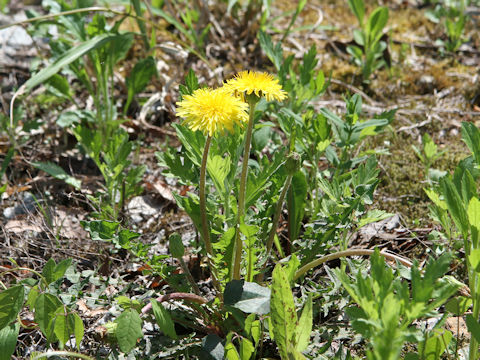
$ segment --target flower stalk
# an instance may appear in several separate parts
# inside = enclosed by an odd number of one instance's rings
[[[244,152],[241,172],[239,194],[237,216],[237,227],[234,249],[233,279],[238,280],[240,279],[240,271],[242,252],[243,245],[240,233],[240,225],[244,220],[245,211],[246,191],[248,168],[248,161],[250,153],[251,144],[253,129],[256,103],[258,102],[259,98],[254,95],[247,95],[247,99],[250,106],[249,113],[249,118],[247,130],[245,136]]]

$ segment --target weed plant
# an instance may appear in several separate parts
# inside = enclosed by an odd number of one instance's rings
[[[432,216],[442,225],[446,239],[462,238],[470,297],[456,297],[446,302],[465,285],[447,274],[452,256],[449,252],[428,261],[424,268],[388,251],[351,248],[351,235],[364,226],[392,216],[375,206],[375,190],[380,180],[376,157],[380,150],[362,149],[364,140],[381,132],[393,122],[396,110],[382,112],[367,120],[362,112],[362,97],[358,94],[344,96],[345,109],[340,115],[326,108],[317,109],[313,102],[325,92],[329,82],[318,68],[315,45],[308,50],[298,64],[292,55],[284,57],[281,41],[275,44],[263,30],[258,33],[258,41],[277,72],[241,71],[215,88],[204,87],[191,69],[180,87],[176,113],[182,122],[173,125],[181,145],[156,154],[164,174],[190,190],[174,196],[178,206],[189,215],[200,239],[198,253],[212,282],[201,288],[184,260],[187,251],[179,234],[173,233],[168,237],[170,255],[151,255],[150,246],[139,241],[140,235],[119,221],[120,211],[127,198],[139,193],[143,166],[132,166],[129,157],[135,146],[120,125],[123,120],[114,101],[114,70],[131,48],[135,34],[121,31],[122,18],[109,27],[106,15],[98,11],[88,23],[81,14],[91,2],[44,1],[53,15],[47,19],[62,31],[59,39],[51,39],[50,50],[54,61],[34,75],[20,90],[19,94],[45,82],[48,89],[68,100],[74,91],[58,71],[75,77],[93,99],[93,112],[80,109],[60,115],[58,125],[72,130],[85,154],[92,158],[105,180],[104,191],[92,198],[96,210],[95,219],[81,222],[93,240],[111,242],[116,249],[128,250],[145,265],[146,272],[166,280],[166,294],[145,293],[138,298],[116,297],[117,317],[105,325],[112,347],[111,358],[145,356],[139,348],[145,322],[155,323],[171,356],[240,360],[279,357],[283,359],[344,358],[352,355],[328,350],[333,339],[317,319],[318,308],[336,307],[362,341],[367,359],[398,359],[407,342],[414,345],[404,359],[434,359],[458,355],[458,347],[452,351],[453,334],[444,328],[448,312],[461,316],[472,306],[466,317],[471,338],[468,359],[477,359],[480,340],[480,202],[477,189],[480,159],[480,130],[470,122],[462,125],[462,137],[472,154],[451,174],[432,174],[431,167],[440,154],[430,137],[424,136],[421,150],[414,148],[429,179],[427,194],[432,200]],[[20,313],[25,308],[34,314],[33,328],[39,330],[54,351],[32,355],[33,360],[54,355],[92,359],[79,352],[85,328],[74,303],[89,282],[76,273],[71,259],[57,263],[50,259],[40,273],[16,265],[2,268],[2,275],[26,270],[34,276],[14,281],[0,292],[0,357],[13,355],[21,326],[26,327]],[[365,7],[361,0],[348,1],[361,26],[354,34],[357,45],[348,49],[360,66],[365,83],[384,64],[381,55],[386,46],[380,37],[389,17],[387,8],[376,8],[365,23]],[[208,31],[201,4],[180,14],[184,23],[176,24],[157,1],[153,9],[202,50]],[[124,111],[155,74],[153,57],[147,56],[134,66],[126,82],[128,90]],[[146,49],[154,47],[142,16],[144,7],[138,0],[130,2]],[[313,269],[340,258],[336,269],[325,266],[330,285],[318,284],[308,277]],[[52,164],[39,163],[35,166],[57,177],[73,181],[65,172]],[[10,124],[2,118],[2,127],[9,131],[13,150],[21,144],[12,130],[17,115],[13,113]],[[323,333],[327,345],[320,348],[311,341],[312,332]],[[439,319],[431,329],[416,327],[421,320],[434,317]],[[247,12],[262,11],[260,1],[247,1]],[[241,5],[234,0],[228,4],[233,12]],[[370,262],[354,260],[355,256],[370,256]],[[37,23],[34,32],[44,33],[43,23]],[[182,306],[172,307],[165,305],[170,301],[182,302]],[[445,304],[446,312],[441,316],[437,310]],[[187,333],[180,333],[176,325],[182,325]]]

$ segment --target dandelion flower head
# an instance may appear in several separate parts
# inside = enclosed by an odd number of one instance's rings
[[[246,71],[242,71],[233,78],[234,79],[227,80],[227,86],[237,93],[245,94],[249,95],[253,93],[259,97],[265,97],[267,101],[277,100],[280,101],[284,100],[287,96],[285,91],[281,87],[277,79],[274,78],[273,75],[263,72]]]
[[[232,95],[228,89],[222,87],[217,89],[203,88],[195,90],[192,95],[188,95],[184,96],[182,101],[177,102],[177,115],[184,118],[185,123],[194,131],[200,130],[206,135],[212,136],[218,132],[223,132],[226,130],[233,134],[234,124],[242,125],[248,121],[248,105],[239,98]]]

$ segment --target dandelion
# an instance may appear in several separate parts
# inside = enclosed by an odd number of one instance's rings
[[[177,115],[184,118],[185,123],[194,131],[199,130],[210,137],[219,132],[224,132],[226,130],[232,133],[234,128],[234,124],[242,125],[248,121],[248,105],[242,101],[237,97],[233,96],[229,90],[224,87],[215,89],[207,88],[195,90],[192,95],[186,95],[183,100],[177,103]]]
[[[245,212],[245,205],[248,170],[248,162],[250,151],[255,115],[255,107],[261,97],[265,97],[268,102],[273,100],[282,101],[287,97],[287,93],[283,90],[277,79],[270,74],[264,72],[242,71],[232,79],[228,80],[225,86],[237,95],[239,95],[250,105],[248,124],[245,136],[244,154],[240,179],[237,219],[237,229],[234,247],[233,279],[240,279],[240,269],[243,243],[240,237],[240,224],[242,223]],[[251,273],[247,273],[247,281],[250,281]]]
[[[207,254],[207,262],[212,273],[212,280],[220,298],[222,297],[221,285],[218,279],[218,273],[214,265],[211,260],[214,258],[214,252],[210,238],[210,232],[207,214],[206,199],[206,178],[208,155],[212,137],[219,132],[223,132],[228,131],[232,133],[236,124],[242,125],[249,121],[248,109],[248,105],[238,97],[233,95],[231,90],[224,87],[215,89],[207,88],[195,90],[192,95],[188,95],[184,96],[183,100],[177,103],[177,115],[184,118],[185,124],[194,131],[199,130],[203,132],[206,137],[202,158],[200,170],[199,189],[199,203],[201,219],[201,232]]]
[[[246,71],[242,71],[233,78],[234,79],[227,80],[227,86],[237,93],[249,95],[253,93],[258,97],[265,97],[267,101],[271,101],[275,100],[280,101],[284,100],[287,96],[286,92],[281,87],[277,79],[274,78],[273,75],[263,72]]]

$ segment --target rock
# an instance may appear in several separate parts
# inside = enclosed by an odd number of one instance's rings
[[[151,199],[147,196],[138,196],[131,199],[127,206],[127,213],[135,223],[139,223],[144,219],[151,217],[160,212],[160,207],[153,205]]]
[[[432,93],[436,86],[436,80],[433,76],[429,75],[422,75],[417,81],[417,85],[419,88],[419,92],[423,94]]]

